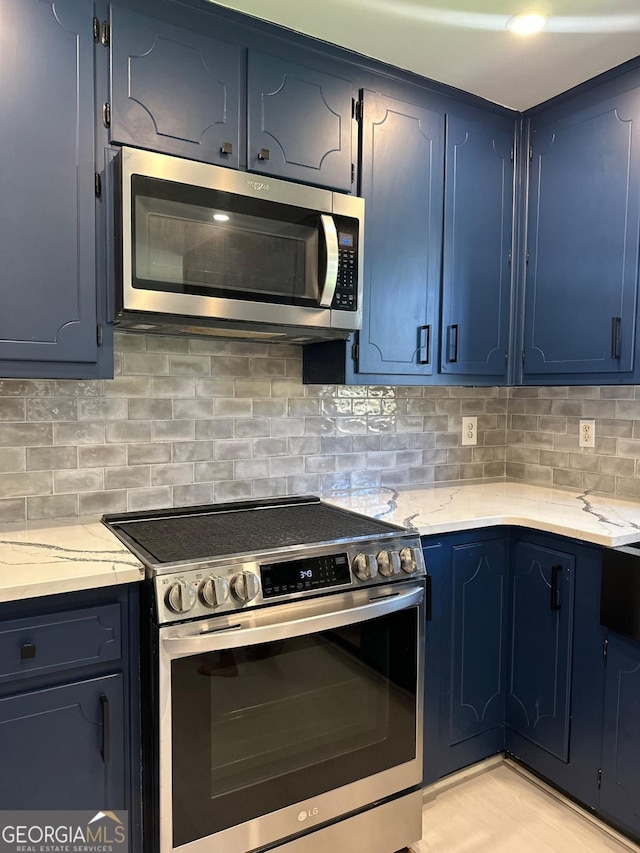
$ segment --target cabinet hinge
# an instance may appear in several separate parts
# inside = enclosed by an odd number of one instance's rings
[[[525,350],[523,349],[521,353],[521,359],[523,366],[525,362]]]
[[[100,174],[96,171],[95,176],[95,196],[100,199],[101,196],[101,178]]]
[[[351,356],[354,362],[357,361],[359,354],[359,346],[357,342],[352,345]]]
[[[509,266],[511,266],[512,260],[512,252],[513,251],[509,250],[508,255],[508,262]]]
[[[509,358],[509,353],[507,352],[505,352],[505,363],[508,364]]]
[[[352,162],[351,167],[351,183],[352,185],[355,181],[355,166]]]
[[[353,100],[353,107],[352,111],[353,113],[353,117],[357,122],[361,122],[363,117],[363,104],[362,100]]]
[[[530,161],[533,160],[533,147],[531,144],[529,147],[529,159]]]
[[[109,47],[110,43],[110,23],[106,20],[102,22],[100,29],[100,43],[105,47]]]
[[[101,324],[97,324],[96,331],[96,338],[97,346],[100,347],[103,345],[103,337],[102,326]]]
[[[605,639],[603,643],[603,649],[602,653],[603,661],[607,661],[608,651],[608,639]]]
[[[103,123],[106,128],[110,128],[111,118],[111,110],[110,103],[106,102],[103,104],[102,115],[103,119]]]
[[[100,23],[97,17],[93,17],[93,39],[94,43],[98,43],[100,39]]]
[[[527,264],[529,263],[530,254],[528,248],[526,251],[525,259]]]
[[[599,769],[598,771],[597,786],[598,790],[601,790],[602,782],[602,769]]]
[[[515,151],[513,145],[510,150],[510,158],[511,162],[514,162],[515,155]]]

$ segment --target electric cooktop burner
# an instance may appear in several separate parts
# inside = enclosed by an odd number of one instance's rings
[[[119,531],[149,554],[154,564],[168,564],[188,560],[196,560],[297,546],[392,534],[406,533],[404,528],[322,503],[316,496],[201,506],[184,509],[173,509],[133,514],[105,515],[104,522],[115,531]]]

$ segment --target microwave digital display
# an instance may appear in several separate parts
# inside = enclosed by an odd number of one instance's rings
[[[354,239],[352,234],[342,232],[338,232],[338,241],[340,246],[349,248],[353,248],[354,243]]]

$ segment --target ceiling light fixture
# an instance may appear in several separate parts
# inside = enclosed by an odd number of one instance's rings
[[[217,213],[213,215],[213,219],[216,221],[221,222],[225,222],[229,220],[229,216],[226,214],[221,213]]]
[[[526,12],[511,17],[507,22],[506,26],[509,31],[519,35],[530,35],[538,33],[544,29],[546,21],[546,17],[540,12]]]

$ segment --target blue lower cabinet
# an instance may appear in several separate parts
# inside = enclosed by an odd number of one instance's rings
[[[597,547],[539,534],[519,534],[512,552],[511,611],[509,670],[506,706],[506,750],[512,755],[556,786],[593,809],[597,806],[604,677],[603,644],[606,631],[599,626],[600,578],[600,551]]]
[[[3,809],[30,809],[53,810],[57,809],[98,810],[125,808],[125,781],[123,697],[123,677],[121,673],[91,680],[22,694],[0,700],[0,752],[2,759],[0,774],[0,801]]]
[[[0,809],[73,810],[128,810],[130,853],[139,853],[142,848],[139,743],[139,681],[138,602],[136,584],[0,603]]]
[[[485,533],[477,531],[438,538],[426,537],[423,542],[427,571],[431,577],[431,618],[426,627],[425,707],[424,747],[425,770],[424,783],[428,784],[461,768],[501,751],[504,747],[505,650],[507,621],[508,537],[505,531],[498,529]]]
[[[496,528],[423,538],[423,548],[432,591],[431,618],[426,627],[424,758],[425,785],[504,750],[547,780],[594,810],[598,809],[605,679],[604,642],[608,632],[599,625],[601,548],[551,535]],[[625,761],[633,742],[640,743],[640,722],[628,723],[640,709],[640,644],[630,644],[637,656],[632,666],[625,661],[626,717],[611,705],[620,692],[609,674],[607,726],[613,731],[611,720],[618,719],[630,741],[624,748]],[[632,761],[621,765],[621,778],[613,785],[612,803],[618,798],[616,784],[640,793],[640,775]],[[616,812],[611,802],[601,809],[610,820]],[[631,818],[620,815],[617,822],[626,827],[633,826]],[[607,770],[603,764],[603,792]]]
[[[502,750],[504,746],[505,662],[504,652],[507,620],[508,541],[506,537],[455,545],[450,550],[450,592],[444,604],[445,613],[441,650],[443,671],[440,719],[441,759],[439,765],[440,776],[445,775]]]
[[[507,725],[516,732],[564,762],[569,759],[570,688],[573,646],[572,640],[574,597],[574,558],[569,554],[523,541],[516,543],[511,585],[511,618],[510,669],[506,708]]]
[[[635,836],[640,837],[640,642],[609,632],[607,646],[601,786],[599,810],[605,817]]]

